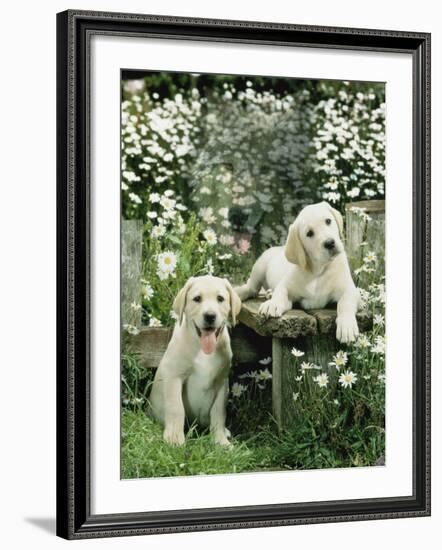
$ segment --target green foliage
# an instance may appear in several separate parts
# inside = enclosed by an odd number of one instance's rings
[[[122,379],[122,402],[125,407],[135,411],[142,411],[146,405],[147,399],[153,379],[153,371],[140,367],[138,354],[131,352],[129,343],[126,341],[123,346],[124,351],[121,358],[122,370],[121,381]]]

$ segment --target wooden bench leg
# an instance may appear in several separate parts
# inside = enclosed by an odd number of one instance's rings
[[[315,335],[315,336],[292,338],[272,338],[272,360],[273,364],[272,383],[272,403],[273,415],[280,430],[289,425],[295,411],[293,396],[298,385],[295,380],[302,372],[298,365],[304,361],[321,366],[324,372],[329,372],[328,362],[340,347],[334,336],[326,335]],[[304,356],[300,359],[295,359],[292,354],[293,347],[304,351]]]
[[[282,427],[282,372],[283,368],[282,361],[282,343],[280,338],[273,338],[272,341],[272,405],[273,415],[280,430]]]

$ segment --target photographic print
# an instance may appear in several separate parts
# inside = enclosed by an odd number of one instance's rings
[[[385,244],[385,84],[377,82],[317,80],[257,76],[121,70],[121,479],[376,466],[385,464]]]

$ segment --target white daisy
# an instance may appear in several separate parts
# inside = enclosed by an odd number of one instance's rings
[[[268,369],[267,368],[265,369],[260,371],[259,374],[259,380],[263,380],[266,381],[270,379],[272,379],[272,375]]]
[[[141,309],[141,305],[134,301],[130,305],[131,309],[133,309],[135,311],[139,311]]]
[[[173,210],[174,206],[175,208],[176,201],[166,196],[162,196],[160,202],[161,206],[167,211]]]
[[[301,392],[293,392],[292,395],[293,401],[296,402],[298,400],[300,393]]]
[[[246,388],[247,387],[242,384],[240,384],[236,382],[232,385],[231,389],[231,393],[233,397],[237,398],[239,397],[245,392]]]
[[[147,217],[151,219],[154,219],[158,217],[158,216],[157,212],[153,211],[149,211],[148,213],[147,211]]]
[[[327,386],[329,382],[329,378],[328,374],[324,373],[321,373],[321,374],[315,377],[314,380],[318,385],[318,386],[322,388]]]
[[[210,246],[214,246],[217,242],[217,238],[216,234],[213,230],[209,228],[203,232],[203,235],[207,242]]]
[[[145,300],[149,300],[153,297],[154,293],[153,289],[148,282],[142,288],[141,293],[143,297]]]
[[[356,383],[357,379],[357,375],[351,371],[345,371],[347,372],[341,374],[339,378],[339,383],[345,388],[349,387],[351,388],[354,383]]]
[[[384,355],[385,353],[386,344],[385,337],[378,335],[375,340],[375,344],[370,348],[372,352],[377,354]]]
[[[304,356],[305,352],[304,352],[293,347],[291,351],[291,354],[296,357],[300,357]]]
[[[333,366],[337,369],[339,369],[343,366],[348,362],[348,358],[347,353],[342,351],[343,350],[339,350],[335,356],[333,357],[333,361],[329,362],[329,366]]]
[[[206,223],[210,224],[215,222],[215,218],[213,214],[213,210],[212,207],[204,207],[206,208],[201,208],[199,211],[199,215]]]
[[[265,357],[267,358],[262,358],[264,359],[259,360],[259,363],[263,365],[267,365],[271,363],[272,362],[272,358],[270,357]]]
[[[157,258],[158,270],[166,274],[172,274],[176,267],[177,257],[173,252],[167,251],[166,252],[160,253]]]
[[[151,203],[156,203],[160,202],[161,197],[160,196],[158,193],[152,193],[149,195],[149,199]]]
[[[163,226],[165,225],[157,225],[152,228],[151,235],[154,238],[158,238],[164,236],[165,232],[166,234],[166,228]]]
[[[295,380],[299,382],[300,381],[302,380],[303,376],[301,375],[296,377],[295,376]]]
[[[375,263],[377,260],[377,256],[375,252],[371,251],[369,252],[368,252],[364,258],[364,262],[371,263]]]
[[[355,347],[360,348],[367,348],[371,346],[371,343],[368,337],[364,334],[363,334],[359,336],[355,343]]]
[[[169,189],[165,191],[164,194],[166,197],[170,197],[174,195],[174,191],[170,189]]]
[[[381,327],[384,326],[385,321],[383,315],[379,314],[375,314],[373,318],[373,324]]]
[[[161,321],[158,319],[154,317],[151,317],[149,321],[149,327],[161,327],[162,325]]]
[[[142,202],[141,198],[139,196],[132,192],[133,193],[129,193],[129,197],[131,200],[133,202],[137,204],[141,204]]]

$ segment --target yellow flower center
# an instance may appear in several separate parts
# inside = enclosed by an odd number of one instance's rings
[[[171,259],[170,257],[166,257],[164,260],[164,262],[166,265],[170,265],[171,263]]]

